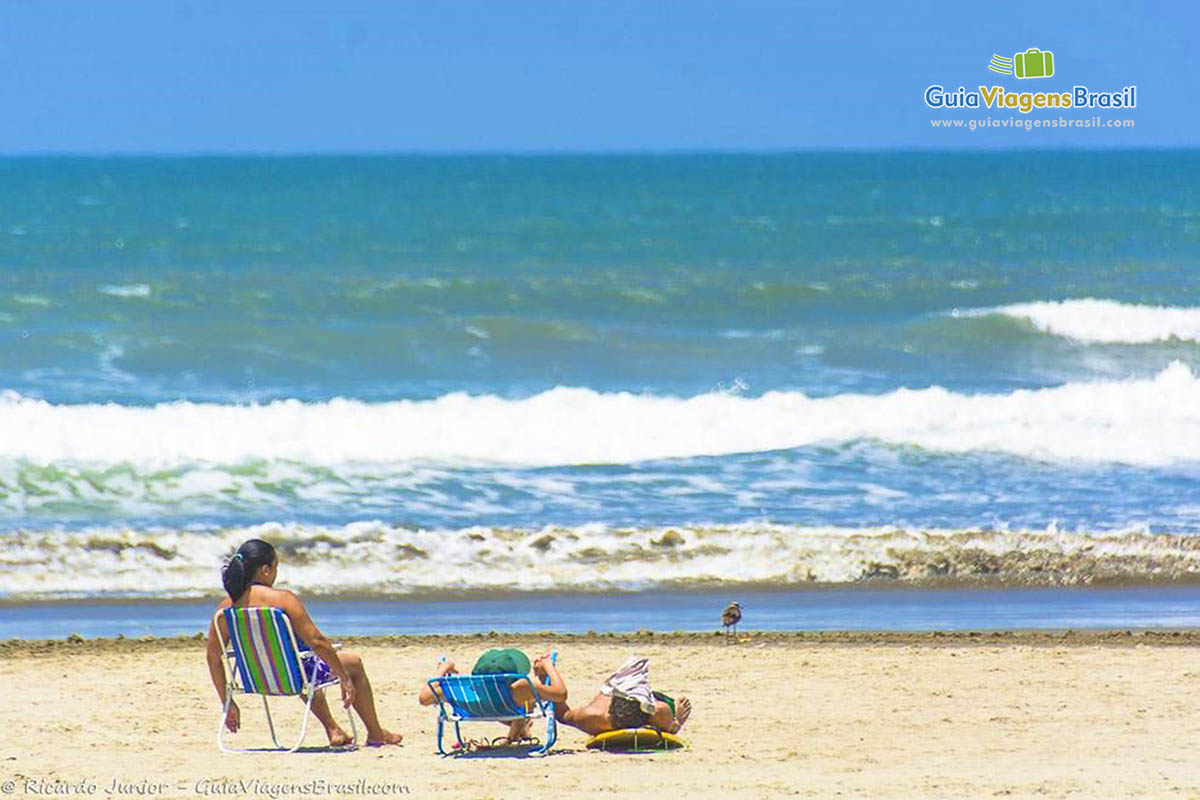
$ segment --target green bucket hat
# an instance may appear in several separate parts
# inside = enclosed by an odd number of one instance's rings
[[[530,672],[531,663],[527,655],[518,649],[506,648],[502,649],[492,649],[487,651],[479,657],[472,670],[472,674],[478,675],[495,674],[515,674],[526,675]]]

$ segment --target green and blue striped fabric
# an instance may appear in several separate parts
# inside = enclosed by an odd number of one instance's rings
[[[281,609],[266,607],[228,608],[223,612],[243,689],[250,693],[273,695],[298,695],[303,688],[304,681],[297,655],[290,636],[285,614]]]

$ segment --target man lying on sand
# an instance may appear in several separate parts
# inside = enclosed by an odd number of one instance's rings
[[[316,661],[314,672],[319,677],[323,671],[338,678],[344,705],[349,708],[352,704],[367,727],[367,745],[400,744],[402,734],[390,732],[381,726],[376,711],[371,686],[359,655],[346,651],[338,653],[311,620],[301,600],[291,592],[272,588],[278,573],[278,559],[274,547],[263,540],[254,539],[243,543],[222,572],[222,582],[229,596],[217,605],[217,612],[230,607],[276,607],[285,612],[298,639],[310,647]],[[208,634],[207,660],[211,677],[222,705],[226,698],[226,673],[216,625],[220,624],[220,633],[228,641],[229,633],[223,616],[216,619]],[[350,743],[350,738],[334,719],[327,704],[323,689],[314,694],[311,710],[324,727],[331,746],[342,746]],[[236,732],[240,726],[240,711],[236,703],[231,703],[225,722],[229,731]]]
[[[489,650],[479,657],[471,671],[472,675],[495,674],[517,674],[526,675],[530,672],[531,662],[525,652],[512,648]],[[536,696],[556,703],[565,703],[567,696],[567,687],[550,656],[546,654],[532,661],[533,674],[542,682],[538,685]],[[515,744],[530,737],[532,719],[523,719],[508,723],[509,733],[500,744]],[[513,680],[510,688],[515,701],[528,705],[534,702],[535,695],[528,678]],[[435,705],[441,696],[440,686],[435,690],[427,682],[420,690],[419,699],[420,705]],[[443,660],[438,666],[435,677],[459,674],[453,661]]]
[[[601,686],[599,693],[586,705],[570,709],[565,701],[556,704],[556,719],[593,736],[614,730],[649,726],[673,734],[678,732],[691,715],[691,703],[685,696],[676,701],[664,694],[652,691],[649,684],[648,669],[649,660],[645,658],[631,657]]]

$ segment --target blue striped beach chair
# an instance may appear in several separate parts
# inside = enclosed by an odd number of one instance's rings
[[[443,747],[444,724],[452,721],[460,755],[468,749],[461,736],[460,723],[465,722],[511,722],[516,720],[545,718],[547,722],[546,741],[529,752],[533,754],[545,754],[556,742],[556,724],[553,702],[538,695],[538,681],[530,675],[513,674],[451,675],[434,678],[427,681],[439,703],[439,714],[437,722],[437,749],[442,756],[449,755]],[[512,697],[512,682],[523,678],[528,679],[535,698],[530,709]],[[550,658],[556,664],[556,652]]]
[[[219,722],[217,742],[221,752],[257,752],[252,749],[233,749],[224,744],[225,719],[235,694],[256,694],[262,697],[272,740],[277,751],[295,752],[303,743],[315,691],[339,683],[336,677],[326,676],[322,679],[316,674],[318,661],[313,653],[301,644],[295,635],[286,613],[281,609],[269,607],[224,608],[214,619],[218,639],[227,661],[226,701]],[[277,739],[268,701],[268,696],[298,696],[307,699],[304,715],[295,744],[285,749]],[[225,621],[229,635],[229,642],[224,641],[218,621],[221,617]],[[352,739],[357,742],[357,732],[353,714],[349,713]]]

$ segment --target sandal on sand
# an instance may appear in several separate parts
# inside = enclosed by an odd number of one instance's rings
[[[466,752],[478,752],[507,747],[520,746],[540,746],[540,740],[536,737],[527,737],[516,740],[511,740],[507,737],[501,736],[491,740],[483,739],[467,739],[462,745],[455,743],[451,746],[451,750]]]
[[[498,737],[491,742],[491,747],[495,748],[499,747],[530,746],[540,746],[540,738],[533,736],[529,736],[516,739],[511,739],[508,737]]]

